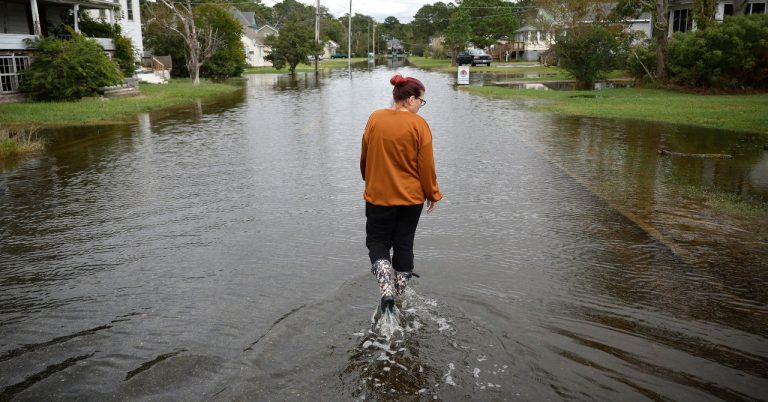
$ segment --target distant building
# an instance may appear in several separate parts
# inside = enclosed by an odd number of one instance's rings
[[[339,47],[339,46],[335,41],[329,40],[324,44],[323,50],[323,54],[321,56],[326,59],[330,58],[336,54]]]
[[[246,59],[246,64],[253,67],[271,67],[272,63],[264,59],[272,49],[263,43],[267,36],[278,34],[278,30],[268,25],[264,25],[258,28],[254,12],[245,12],[232,8],[230,12],[233,17],[240,22],[243,27],[243,32],[241,36],[241,40]]]
[[[399,39],[393,38],[388,40],[387,41],[387,50],[389,54],[394,55],[401,54],[405,51]]]
[[[240,40],[243,42],[246,55],[246,61],[248,65],[255,67],[271,67],[272,63],[264,59],[271,51],[270,47],[264,44],[265,39],[269,36],[279,34],[278,30],[268,25],[265,25],[260,28],[256,29],[248,27],[244,28],[244,33]]]

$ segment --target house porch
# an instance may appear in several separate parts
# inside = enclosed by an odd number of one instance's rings
[[[69,32],[65,29],[66,21],[72,20],[74,32],[80,32],[79,17],[84,10],[97,10],[99,17],[111,24],[115,24],[115,16],[119,5],[117,1],[107,0],[0,0],[0,94],[12,93],[18,91],[18,85],[25,69],[29,67],[35,50],[27,46],[25,40],[40,37],[54,37],[65,39],[70,37]],[[112,53],[116,49],[111,38],[91,38],[96,41],[108,52]]]

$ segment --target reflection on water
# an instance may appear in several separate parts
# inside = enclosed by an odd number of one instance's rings
[[[436,214],[423,216],[416,242],[416,271],[421,274],[400,314],[400,331],[388,339],[369,329],[378,298],[363,242],[364,216],[358,167],[360,135],[370,111],[391,104],[388,65],[311,74],[250,76],[245,91],[220,99],[138,116],[131,125],[54,130],[46,133],[51,142],[46,152],[0,174],[0,399],[142,399],[239,400],[257,397],[278,400],[400,399],[477,400],[758,400],[768,387],[767,238],[754,235],[768,226],[764,218],[722,214],[682,187],[740,195],[747,203],[768,201],[765,137],[660,124],[564,117],[528,112],[524,101],[485,99],[456,90],[451,76],[403,67],[398,70],[425,82],[429,104],[421,112],[433,128],[439,181],[446,197]],[[660,146],[679,152],[734,154],[731,160],[672,159],[655,153]]]

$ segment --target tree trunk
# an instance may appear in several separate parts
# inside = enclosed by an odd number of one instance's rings
[[[739,16],[744,15],[745,10],[748,3],[748,0],[733,0],[733,16]]]
[[[583,80],[576,80],[575,85],[575,90],[593,90],[594,88],[594,82],[587,81]]]
[[[656,6],[655,13],[656,20],[654,24],[654,35],[656,39],[656,43],[657,47],[656,52],[656,63],[657,61],[656,76],[657,80],[663,83],[668,80],[667,67],[666,63],[667,55],[668,17],[669,9],[668,4],[668,0],[656,0]]]
[[[199,85],[200,81],[199,76],[200,64],[197,58],[190,56],[187,61],[187,67],[189,71],[189,75],[193,85]]]
[[[200,62],[200,44],[196,25],[194,21],[194,17],[192,14],[189,20],[189,40],[187,40],[189,57],[188,56],[187,65],[192,83],[198,86],[200,82],[199,78]]]

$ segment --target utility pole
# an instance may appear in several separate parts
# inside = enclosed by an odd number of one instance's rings
[[[315,40],[318,45],[320,43],[319,32],[319,28],[320,8],[319,10],[320,5],[320,1],[316,0],[316,10],[315,33]],[[319,75],[319,55],[315,55],[315,61],[314,59],[315,69],[315,76]]]
[[[372,37],[373,41],[373,47],[374,61],[375,63],[376,57],[376,32],[375,34],[376,23],[374,19],[373,21],[373,33]]]
[[[352,0],[350,0],[349,3],[349,9],[348,30],[348,66],[351,72],[351,32],[352,10]]]

